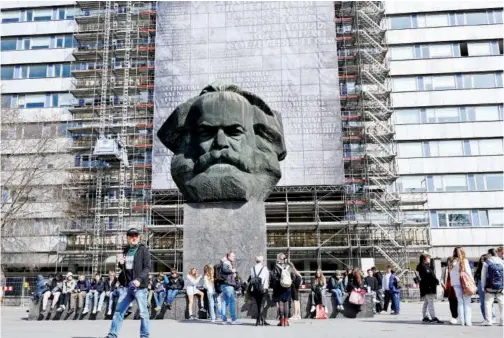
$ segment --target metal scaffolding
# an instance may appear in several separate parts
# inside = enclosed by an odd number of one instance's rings
[[[77,2],[82,12],[75,17],[79,27],[74,36],[79,45],[74,54],[73,74],[75,87],[72,91],[78,102],[71,110],[73,117],[71,152],[75,155],[75,165],[69,171],[72,182],[69,187],[79,197],[69,201],[74,221],[60,233],[67,241],[66,249],[59,251],[61,264],[80,264],[95,272],[103,272],[104,268],[115,264],[115,255],[123,244],[125,229],[135,226],[143,229],[157,269],[182,268],[183,228],[183,197],[177,190],[159,191],[151,189],[154,68],[156,19],[155,2],[91,2]],[[408,270],[410,258],[430,247],[428,222],[404,222],[401,208],[424,209],[426,202],[426,193],[399,195],[394,188],[397,175],[394,126],[391,121],[390,84],[384,24],[383,3],[376,1],[334,2],[338,68],[339,73],[344,155],[345,186],[311,186],[277,187],[265,202],[268,237],[268,259],[272,260],[282,250],[302,271],[331,270],[361,265],[360,258],[376,258],[378,267],[390,263],[398,272]],[[97,155],[95,148],[102,137],[116,142],[126,152],[127,158]]]

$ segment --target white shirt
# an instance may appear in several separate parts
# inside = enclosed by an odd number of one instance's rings
[[[388,291],[389,289],[389,283],[391,275],[391,273],[385,273],[382,279],[382,289]]]
[[[486,263],[490,262],[494,264],[499,264],[503,266],[504,269],[504,261],[500,258],[496,256],[493,256],[487,260],[484,264],[482,268],[481,277],[481,283],[483,287],[484,290],[485,288],[486,280],[488,269],[488,264]],[[496,290],[494,291],[498,291],[500,290]]]
[[[453,262],[453,266],[451,270],[450,271],[450,282],[452,286],[460,286],[460,263],[458,258],[454,258]],[[464,259],[463,264],[464,264],[465,272],[472,278],[473,278],[470,267],[468,259]]]
[[[259,263],[260,264],[256,264],[253,268],[251,268],[250,274],[251,278],[254,278],[254,276],[260,277],[261,279],[264,290],[267,290],[269,287],[269,272],[267,268],[268,267],[266,267]],[[261,272],[260,274],[258,273]]]

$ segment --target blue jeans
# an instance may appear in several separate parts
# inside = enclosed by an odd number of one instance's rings
[[[235,290],[233,286],[225,285],[223,285],[221,289],[222,289],[222,319],[224,322],[227,321],[226,312],[227,314],[227,308],[228,304],[230,308],[230,312],[232,321],[236,321],[237,317],[236,309],[235,296]]]
[[[112,311],[112,307],[114,300],[114,298],[119,296],[119,290],[115,289],[117,290],[112,291],[109,296],[108,311],[110,312]]]
[[[180,291],[181,290],[176,290],[168,289],[166,295],[166,303],[170,305],[172,304],[176,296]]]
[[[456,286],[453,286],[457,297],[458,305],[458,320],[461,325],[467,324],[468,325],[472,325],[472,317],[471,300],[471,296],[465,295],[463,294],[463,290],[460,284]]]
[[[481,280],[479,280],[478,279],[477,284],[479,299],[480,307],[482,315],[484,320],[487,320],[485,310],[485,293],[481,283]],[[492,315],[494,322],[496,317],[495,314],[495,309],[496,308],[492,307]]]
[[[216,305],[218,300],[218,296],[216,293],[210,294],[207,293],[210,316],[211,320],[215,320],[216,318],[215,309],[215,305]]]
[[[342,298],[343,294],[341,290],[339,289],[332,289],[331,292],[335,297],[336,299],[336,304],[339,305],[343,305],[343,300]]]
[[[148,338],[150,329],[149,314],[147,306],[147,296],[148,292],[147,288],[138,289],[134,292],[125,287],[121,287],[119,290],[119,297],[115,312],[112,321],[111,327],[107,338],[117,338],[121,326],[124,319],[124,316],[130,304],[135,300],[137,301],[141,321],[140,330],[140,338]]]
[[[165,292],[163,291],[155,291],[154,293],[154,297],[156,305],[156,307],[161,307],[163,300],[165,296]]]
[[[392,301],[394,306],[394,311],[395,313],[399,313],[400,311],[400,293],[398,292],[391,292]]]

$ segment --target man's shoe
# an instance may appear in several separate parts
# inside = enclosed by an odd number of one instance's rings
[[[436,317],[432,319],[431,322],[431,323],[440,324],[445,324],[443,323],[445,322],[440,320]]]
[[[263,320],[262,323],[263,326],[270,326],[270,325],[267,321]]]
[[[391,313],[391,315],[399,315],[399,313],[398,312],[395,312]]]
[[[171,308],[171,304],[167,304],[168,311],[169,310],[171,310],[172,306]]]
[[[431,321],[428,317],[424,317],[422,321],[422,323],[430,323]]]
[[[240,321],[239,323],[236,319],[235,321],[233,321],[232,320],[231,325],[240,325]]]

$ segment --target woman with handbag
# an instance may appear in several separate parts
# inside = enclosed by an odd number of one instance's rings
[[[438,319],[435,314],[434,304],[435,298],[436,300],[437,288],[439,282],[435,275],[430,263],[430,256],[426,254],[422,254],[420,257],[420,261],[416,269],[418,273],[416,277],[419,284],[420,292],[420,297],[424,298],[424,302],[422,310],[423,319],[422,322],[427,323],[437,323],[442,324],[443,322]],[[429,312],[430,318],[428,317],[427,312]]]
[[[453,252],[453,260],[452,267],[450,270],[450,280],[453,288],[454,288],[458,303],[458,321],[460,325],[472,326],[471,296],[475,294],[477,290],[470,268],[469,262],[465,257],[465,251],[460,247],[456,247]]]

